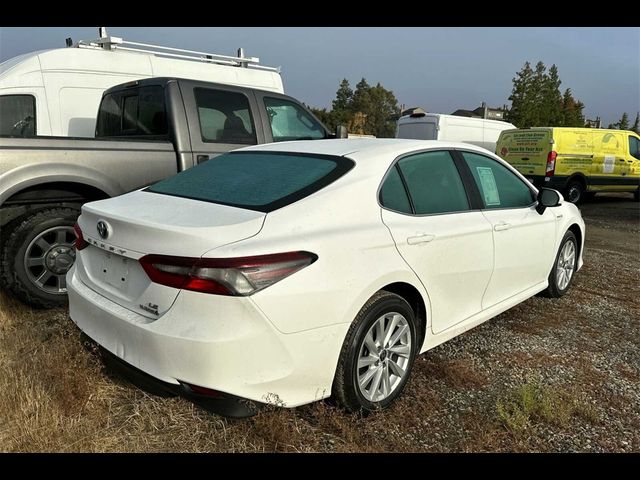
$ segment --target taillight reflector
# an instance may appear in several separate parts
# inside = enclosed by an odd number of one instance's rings
[[[557,152],[555,151],[550,151],[547,158],[545,176],[549,177],[554,175],[555,169],[555,164],[557,156]]]
[[[76,250],[81,250],[85,248],[89,245],[84,238],[83,235],[81,228],[79,227],[78,223],[75,223],[73,227],[76,238],[76,239],[73,244]]]

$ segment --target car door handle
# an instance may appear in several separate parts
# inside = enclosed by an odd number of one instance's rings
[[[494,231],[502,231],[507,230],[511,228],[511,224],[510,223],[502,222],[495,225],[494,226]]]
[[[196,161],[198,165],[207,161],[210,159],[209,155],[197,155],[196,160]]]
[[[407,238],[407,242],[409,245],[413,245],[432,241],[435,237],[435,235],[423,233],[415,236],[412,236]]]

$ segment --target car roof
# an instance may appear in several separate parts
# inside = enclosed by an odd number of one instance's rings
[[[380,157],[385,158],[389,161],[393,158],[412,151],[432,149],[464,149],[477,151],[483,153],[491,153],[485,149],[466,143],[429,140],[422,140],[387,138],[355,138],[351,139],[305,140],[272,143],[253,146],[241,149],[245,151],[272,151],[306,153],[325,155],[346,156],[358,163],[359,160],[370,159],[374,157]]]

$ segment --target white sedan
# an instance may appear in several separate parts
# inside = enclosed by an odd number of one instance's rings
[[[369,411],[384,408],[400,395],[410,375],[415,356],[493,317],[536,294],[559,297],[568,290],[575,272],[581,268],[585,229],[579,210],[553,190],[537,190],[512,167],[486,150],[467,144],[395,139],[350,139],[289,142],[251,147],[227,153],[139,191],[84,205],[76,230],[77,259],[67,278],[71,319],[113,359],[138,377],[207,404],[229,416],[249,415],[258,403],[272,402],[291,408],[333,395],[346,409]]]

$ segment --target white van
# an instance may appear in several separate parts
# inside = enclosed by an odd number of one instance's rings
[[[484,148],[494,153],[499,136],[503,130],[517,128],[508,122],[433,113],[427,113],[420,109],[415,109],[413,113],[400,117],[397,123],[396,138],[452,141],[470,143]]]
[[[107,37],[105,28],[100,28],[100,38],[93,41],[81,41],[68,47],[34,52],[15,57],[0,64],[0,109],[2,116],[0,135],[29,137],[34,135],[94,137],[97,111],[104,90],[119,84],[150,77],[175,77],[248,87],[280,93],[284,93],[280,69],[259,65],[259,58],[245,56],[240,48],[236,57],[130,42],[117,37]]]

